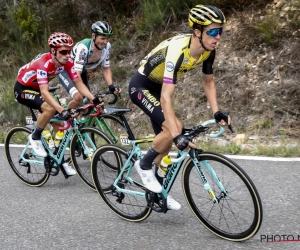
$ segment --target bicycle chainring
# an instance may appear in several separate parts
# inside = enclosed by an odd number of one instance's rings
[[[44,164],[46,171],[46,173],[48,173],[53,176],[54,176],[58,175],[59,171],[58,162],[53,157],[49,156],[47,156],[47,158],[46,156],[44,160]]]

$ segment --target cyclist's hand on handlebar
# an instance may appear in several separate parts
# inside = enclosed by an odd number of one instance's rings
[[[232,133],[234,133],[231,126],[231,117],[230,117],[228,112],[224,112],[218,111],[214,114],[214,117],[217,123],[218,123],[222,126],[228,125],[228,127]]]
[[[98,108],[99,108],[104,105],[104,103],[101,97],[97,96],[96,95],[92,101],[94,105]]]
[[[63,118],[65,120],[69,120],[72,116],[70,109],[64,109],[60,114],[61,118]]]
[[[214,114],[214,117],[217,123],[218,123],[223,126],[227,124],[230,125],[231,119],[228,112],[224,112],[218,111]]]
[[[176,146],[179,150],[185,150],[189,148],[189,147],[194,148],[196,148],[196,144],[195,146],[185,135],[180,134],[178,135],[174,138],[173,137],[173,141]]]
[[[107,87],[109,87],[109,91],[110,91],[117,95],[121,93],[121,88],[120,88],[117,86],[113,84],[112,84]]]

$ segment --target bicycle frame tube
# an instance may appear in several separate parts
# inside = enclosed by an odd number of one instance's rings
[[[75,129],[75,132],[80,143],[82,148],[84,149],[84,151],[83,153],[88,156],[88,158],[91,162],[91,153],[89,149],[86,145],[85,140],[87,140],[92,147],[94,151],[97,149],[96,146],[95,146],[93,141],[89,135],[85,133],[84,134],[80,134],[82,133],[77,129]]]
[[[64,155],[65,152],[68,145],[73,134],[73,129],[71,128],[67,130],[64,136],[59,145],[57,152],[56,157],[55,157],[59,164],[62,162]],[[52,153],[48,154],[51,156],[51,154],[53,155],[52,151],[49,151]]]
[[[44,157],[39,156],[36,154],[35,154],[33,150],[31,150],[31,154],[35,156],[37,158],[41,160],[30,160],[25,158],[24,156],[26,152],[27,149],[31,147],[29,147],[30,144],[29,139],[20,156],[20,157],[24,162],[28,163],[32,163],[38,165],[44,165]]]
[[[201,179],[204,186],[204,189],[208,192],[214,203],[219,203],[218,199],[216,197],[210,185],[207,180],[200,164],[201,163],[205,167],[209,174],[213,179],[217,185],[220,190],[225,194],[227,194],[226,190],[225,189],[220,180],[215,172],[212,167],[207,160],[203,160],[199,162],[197,158],[196,157],[192,159],[199,174]]]
[[[95,121],[99,129],[103,132],[104,132],[104,130],[102,126],[103,125],[104,126],[106,130],[105,132],[109,132],[108,133],[112,138],[114,143],[118,142],[118,139],[114,134],[110,128],[107,124],[104,118],[100,116],[95,119]],[[101,124],[102,122],[102,125]]]
[[[124,163],[120,172],[118,176],[112,185],[118,190],[116,191],[126,193],[144,198],[145,198],[145,194],[144,192],[130,191],[132,190],[123,189],[121,188],[117,185],[120,180],[120,178],[123,174],[126,169],[127,171],[125,178],[129,183],[137,185],[142,187],[143,186],[136,182],[130,177],[133,166],[132,164],[130,165],[132,157],[136,156],[139,159],[143,158],[142,157],[142,152],[140,148],[139,143],[141,143],[141,140],[136,141],[134,140],[132,141],[130,141],[132,145],[132,149],[130,150],[130,154],[128,158],[125,163]],[[146,139],[142,142],[147,142],[147,139]]]
[[[172,163],[171,166],[168,167],[167,173],[164,180],[162,187],[163,187],[162,194],[166,197],[171,189],[176,178],[182,165],[182,164],[186,157],[189,151],[189,150],[187,151],[178,151],[177,156],[175,159],[171,159]]]

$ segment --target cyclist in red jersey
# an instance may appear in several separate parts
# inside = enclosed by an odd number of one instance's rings
[[[72,38],[64,33],[56,32],[51,34],[48,40],[48,45],[50,49],[49,53],[40,54],[34,58],[31,62],[20,68],[14,89],[15,99],[20,103],[34,109],[38,109],[41,113],[38,117],[36,126],[33,130],[29,137],[30,142],[34,151],[39,155],[44,157],[48,156],[41,142],[41,133],[57,111],[63,119],[67,120],[71,118],[70,110],[65,109],[57,103],[53,96],[49,91],[49,81],[61,72],[66,71],[81,94],[85,96],[96,105],[98,105],[103,101],[93,95],[78,76],[74,69],[74,64],[70,56],[71,50],[74,45]],[[76,174],[76,171],[69,166],[64,166],[67,174],[71,175]],[[60,124],[56,124],[52,123],[54,130],[57,131]]]

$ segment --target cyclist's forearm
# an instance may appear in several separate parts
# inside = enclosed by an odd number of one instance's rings
[[[108,85],[111,85],[113,83],[112,76],[112,72],[110,68],[111,67],[105,67],[103,70],[103,75]]]
[[[82,95],[86,97],[91,101],[93,100],[94,96],[89,90],[85,84],[79,79],[77,79],[73,81],[76,88]]]
[[[165,123],[164,124],[169,130],[173,138],[175,137],[183,131],[177,127],[176,118],[175,111],[174,111],[171,100],[167,100],[163,98],[161,98],[161,104],[163,111],[165,119]]]
[[[218,111],[219,110],[217,100],[217,94],[215,84],[213,80],[213,79],[209,82],[204,82],[204,90],[209,103],[211,108],[213,112],[214,113]]]

